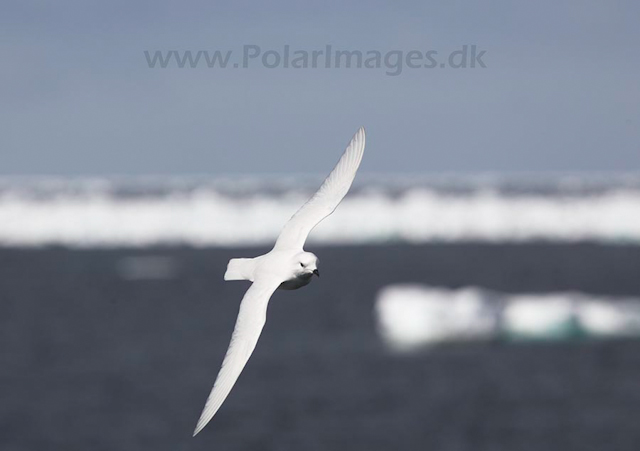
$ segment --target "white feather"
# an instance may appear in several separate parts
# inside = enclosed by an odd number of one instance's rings
[[[309,233],[314,227],[333,212],[347,193],[352,184],[362,159],[365,145],[365,131],[362,126],[352,138],[347,148],[333,170],[325,180],[319,189],[294,215],[285,225],[276,242],[274,249],[302,249]]]
[[[365,143],[365,135],[364,128],[360,128],[353,137],[349,145],[335,167],[312,198],[300,208],[284,227],[272,251],[267,254],[251,259],[231,259],[224,280],[245,279],[255,280],[242,300],[230,344],[215,382],[193,434],[194,436],[204,428],[218,410],[228,395],[245,366],[255,347],[265,323],[267,306],[272,293],[284,282],[294,281],[291,286],[300,287],[310,282],[308,277],[300,282],[300,267],[297,261],[309,232],[321,221],[332,213],[349,190],[362,159]],[[309,271],[318,267],[308,267]]]
[[[256,345],[266,320],[266,310],[270,297],[280,284],[281,280],[274,278],[265,277],[255,281],[244,295],[229,346],[213,388],[206,402],[193,434],[194,436],[203,429],[220,407],[228,395],[245,366]]]

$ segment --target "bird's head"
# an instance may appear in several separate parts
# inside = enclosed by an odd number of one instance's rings
[[[302,252],[295,255],[294,262],[295,267],[294,269],[294,273],[300,276],[309,275],[315,275],[319,277],[319,271],[318,269],[319,261],[318,257],[314,254],[309,252]]]

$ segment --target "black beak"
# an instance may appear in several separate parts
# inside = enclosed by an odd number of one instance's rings
[[[314,271],[313,269],[313,274],[319,277],[320,277],[319,271],[320,270],[316,269]]]

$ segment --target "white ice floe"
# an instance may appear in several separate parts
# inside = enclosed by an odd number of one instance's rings
[[[548,294],[531,294],[507,296],[502,314],[501,331],[503,335],[515,339],[559,339],[576,335],[576,306],[574,296],[566,293],[552,293]]]
[[[605,300],[601,299],[587,299],[581,303],[577,313],[579,323],[584,330],[595,337],[631,337],[640,335],[640,300],[636,299]]]
[[[426,287],[418,285],[392,285],[380,291],[375,306],[375,310],[380,332],[387,344],[400,350],[447,341],[489,339],[496,335],[498,316],[498,303],[491,301],[491,294],[476,288],[470,288],[459,290],[450,290]]]
[[[263,245],[280,232],[282,217],[289,217],[311,193],[296,186],[238,183],[234,191],[226,184],[195,183],[191,186],[160,181],[141,187],[107,181],[39,183],[21,183],[0,181],[0,245],[36,246],[54,244],[73,246],[137,246],[178,243],[200,246],[228,246]],[[456,241],[520,242],[540,239],[561,242],[585,240],[611,242],[640,242],[640,187],[621,185],[598,191],[587,190],[566,192],[559,189],[550,193],[525,191],[505,192],[480,184],[468,190],[443,190],[428,186],[377,186],[364,184],[344,201],[335,221],[321,224],[310,240],[315,243],[360,243]]]
[[[492,338],[514,341],[583,339],[640,337],[640,298],[619,298],[596,296],[575,292],[546,293],[542,294],[502,294],[475,287],[454,290],[418,285],[393,285],[384,288],[378,293],[374,310],[380,336],[389,347],[398,350],[406,350],[453,341],[484,340]]]

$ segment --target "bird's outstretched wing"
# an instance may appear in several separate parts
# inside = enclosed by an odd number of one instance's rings
[[[257,279],[251,286],[243,297],[229,347],[223,361],[222,366],[193,433],[194,436],[204,428],[220,407],[228,395],[245,366],[255,347],[265,323],[267,306],[270,298],[282,281],[274,277],[267,276]]]
[[[344,153],[333,170],[325,180],[319,189],[294,215],[285,225],[276,242],[274,249],[301,249],[311,230],[319,223],[333,212],[347,193],[355,177],[358,168],[362,159],[365,146],[365,132],[362,126],[353,137]]]

